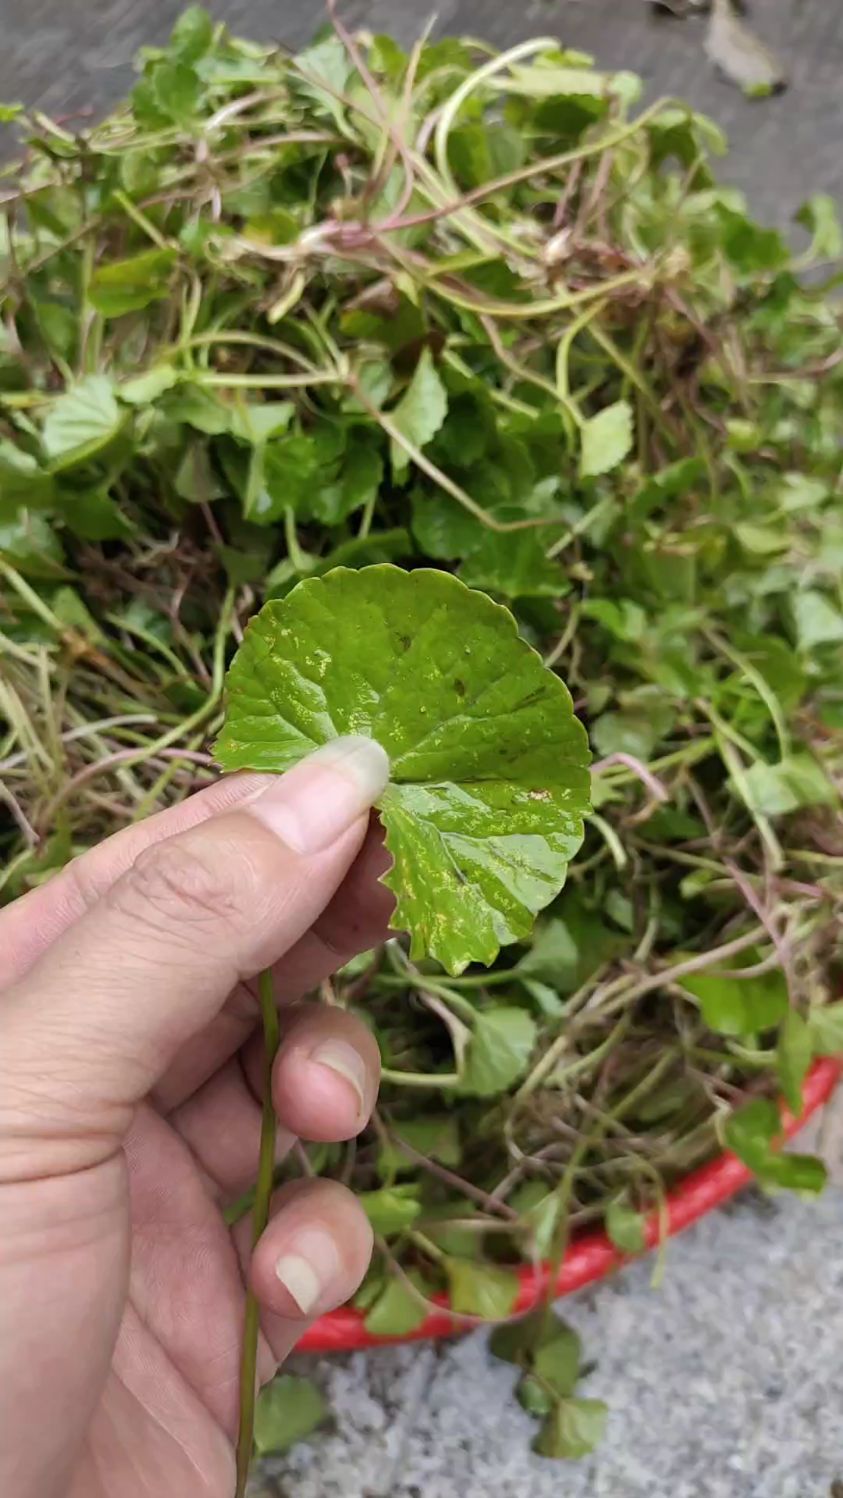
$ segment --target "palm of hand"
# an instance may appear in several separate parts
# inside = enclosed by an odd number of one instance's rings
[[[236,1428],[239,1358],[244,1296],[243,1272],[234,1241],[186,1143],[156,1112],[147,1107],[139,1113],[127,1144],[128,1170],[116,1163],[122,1180],[103,1180],[102,1232],[110,1245],[109,1268],[122,1283],[125,1299],[113,1355],[102,1396],[89,1428],[70,1498],[133,1498],[147,1492],[170,1498],[189,1493],[197,1498],[230,1498],[234,1488],[233,1432]]]
[[[104,1137],[122,1138],[122,1147],[103,1149],[97,1136],[78,1135],[70,1156],[64,1132],[78,1133],[73,1107],[53,1088],[47,1127],[57,1126],[62,1168],[33,1181],[24,1165],[20,1182],[7,1187],[11,1252],[5,1268],[16,1304],[40,1303],[29,1349],[18,1336],[16,1359],[36,1389],[46,1381],[62,1400],[45,1435],[40,1494],[66,1498],[68,1449],[58,1431],[79,1432],[70,1498],[183,1498],[230,1498],[234,1490],[241,1342],[247,1276],[262,1308],[258,1379],[266,1382],[312,1320],[351,1296],[366,1271],[372,1234],[359,1206],[346,1188],[328,1180],[300,1180],[276,1192],[268,1227],[253,1251],[247,1218],[229,1231],[223,1213],[254,1181],[258,1154],[263,1057],[253,986],[241,981],[207,1025],[174,1053],[152,1092],[120,1126],[122,1103],[102,1098]],[[385,861],[380,841],[373,831],[324,908],[274,965],[274,989],[282,1001],[281,1046],[273,1071],[272,1098],[281,1127],[278,1149],[288,1150],[296,1138],[331,1141],[352,1138],[364,1125],[376,1098],[379,1063],[376,1042],[362,1022],[342,1009],[299,1002],[345,961],[384,939],[392,898],[376,881]],[[16,926],[14,909],[6,914],[6,931],[25,971],[39,914],[57,910],[55,889],[50,910],[38,890]],[[121,872],[112,845],[103,845],[101,862],[91,864],[85,897],[98,896]],[[33,1009],[24,1041],[42,1060],[47,1055]],[[85,1042],[99,1073],[104,1051],[94,1030]],[[202,909],[186,948],[206,939]],[[297,1277],[282,1277],[281,1264],[297,1263]],[[43,1327],[52,1329],[45,1357]],[[39,1439],[29,1425],[20,1439]],[[15,1237],[17,1202],[23,1227]],[[127,837],[121,857],[135,852]]]

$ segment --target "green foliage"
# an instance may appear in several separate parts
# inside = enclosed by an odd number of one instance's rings
[[[746,1098],[726,1127],[729,1142],[769,1188],[818,1189],[822,1166],[781,1150],[775,1092],[797,1107],[809,1056],[843,1052],[836,915],[843,887],[838,791],[843,778],[843,408],[838,215],[821,194],[799,212],[801,249],[753,220],[740,193],[714,176],[725,142],[716,125],[679,104],[636,105],[637,81],[545,43],[476,76],[492,55],[470,40],[425,41],[412,56],[387,37],[361,37],[358,60],[329,32],[298,54],[233,39],[224,25],[192,7],[165,46],[144,51],[135,90],[119,114],[73,132],[10,105],[0,115],[27,142],[24,166],[5,174],[0,260],[0,899],[34,888],[76,853],[211,779],[204,755],[221,726],[223,673],[245,631],[244,661],[272,619],[336,590],[336,570],[397,564],[402,588],[419,568],[437,567],[449,600],[470,599],[453,577],[509,605],[516,623],[480,599],[500,683],[474,640],[475,617],[371,600],[354,628],[337,612],[330,711],[357,732],[356,651],[376,667],[402,742],[384,810],[415,948],[397,938],[333,980],[336,996],[372,1026],[384,1063],[380,1127],[351,1149],[313,1146],[312,1166],[360,1189],[379,1235],[424,1297],[439,1294],[456,1274],[464,1304],[502,1306],[518,1257],[553,1254],[570,1214],[606,1224],[629,1253],[663,1189],[718,1148],[723,1098]],[[591,1442],[603,1413],[524,1361],[519,1397],[544,1423],[539,1448],[565,1456]],[[552,800],[529,800],[527,728],[546,732],[544,709],[522,702],[522,673],[563,709],[571,753],[549,738],[538,785]],[[366,1284],[366,1312],[387,1332],[414,1317],[403,1279],[380,1263]],[[332,731],[304,722],[297,749],[286,736],[316,684],[286,677],[273,730],[294,757]],[[497,715],[478,726],[459,717],[484,672]],[[562,681],[596,758],[585,813],[585,750]],[[557,892],[584,820],[584,847]],[[447,941],[430,923],[445,907]]]
[[[498,1328],[492,1335],[490,1345],[494,1355],[522,1369],[516,1395],[527,1412],[542,1419],[542,1426],[532,1445],[537,1454],[558,1459],[577,1459],[593,1450],[602,1437],[608,1411],[602,1402],[575,1396],[575,1390],[582,1375],[580,1339],[575,1331],[550,1310],[541,1309],[517,1322]]]
[[[518,1278],[511,1270],[451,1256],[445,1262],[451,1304],[456,1311],[491,1320],[499,1320],[511,1313],[518,1291]]]
[[[778,764],[768,765],[759,761],[746,772],[745,785],[748,803],[753,809],[768,816],[779,816],[804,807],[835,804],[838,798],[834,785],[821,765],[807,753],[789,755]]]
[[[491,1097],[505,1091],[523,1075],[536,1040],[537,1028],[532,1018],[522,1009],[501,1007],[479,1013],[473,1023],[471,1036],[466,1050],[460,1085],[462,1091],[475,1097]]]
[[[324,1396],[315,1384],[307,1378],[282,1373],[262,1389],[257,1400],[254,1433],[255,1449],[259,1455],[279,1455],[314,1432],[327,1419],[328,1409]]]
[[[367,1311],[365,1322],[367,1332],[374,1336],[389,1337],[401,1337],[416,1329],[424,1320],[428,1313],[423,1297],[424,1291],[423,1282],[418,1274],[411,1271],[408,1284],[396,1276],[392,1277]],[[414,1295],[410,1285],[414,1286],[420,1293]]]
[[[425,348],[422,352],[409,385],[398,404],[390,414],[392,425],[406,442],[422,450],[441,428],[447,414],[447,395],[434,365],[429,349]],[[406,450],[397,439],[393,439],[391,453],[393,473],[398,479],[406,473],[410,460]]]
[[[602,1440],[608,1415],[607,1406],[601,1401],[586,1399],[568,1399],[555,1401],[533,1446],[535,1453],[549,1458],[575,1460],[591,1453]]]
[[[605,1225],[606,1231],[613,1244],[624,1254],[634,1254],[643,1251],[646,1245],[644,1222],[642,1215],[634,1209],[622,1194],[609,1203],[605,1216]]]
[[[119,431],[124,419],[110,379],[103,375],[90,375],[68,388],[51,402],[43,424],[42,437],[43,449],[53,472],[59,472],[89,462],[111,443]]]
[[[832,1056],[843,1055],[843,1001],[810,1009],[807,1022],[811,1038],[813,1055]]]
[[[811,1196],[822,1190],[825,1184],[826,1172],[822,1161],[812,1156],[781,1152],[782,1128],[778,1108],[771,1100],[759,1098],[746,1104],[726,1121],[725,1136],[727,1145],[753,1172],[761,1184],[772,1189],[785,1187]]]
[[[813,1050],[811,1033],[808,1024],[795,1009],[789,1008],[780,1028],[777,1051],[778,1073],[783,1095],[794,1114],[798,1115],[803,1105],[802,1086],[812,1058]]]
[[[177,261],[177,252],[168,248],[146,251],[126,259],[107,263],[96,269],[91,278],[88,294],[92,306],[105,317],[116,318],[133,311],[143,310],[153,302],[166,298],[172,271]]]
[[[580,472],[583,477],[598,476],[616,468],[629,453],[633,442],[633,412],[627,401],[620,401],[601,411],[584,424],[581,434],[581,445]]]
[[[359,1199],[374,1231],[382,1236],[390,1236],[401,1233],[411,1226],[422,1210],[416,1185],[411,1184],[384,1188],[362,1193]]]
[[[690,975],[682,979],[682,986],[699,999],[704,1022],[712,1030],[723,1035],[754,1035],[776,1026],[786,1013],[788,1006],[787,982],[781,971],[776,970],[762,974],[740,977],[740,965],[751,967],[758,959],[758,953],[754,952],[741,960],[736,959],[734,976],[713,971]]]

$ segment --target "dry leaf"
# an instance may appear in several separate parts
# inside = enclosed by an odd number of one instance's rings
[[[707,54],[717,68],[749,96],[762,97],[786,88],[787,80],[782,65],[770,49],[737,15],[731,0],[714,0],[705,45]]]

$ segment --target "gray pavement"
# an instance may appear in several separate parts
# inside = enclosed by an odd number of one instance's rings
[[[575,1467],[543,1462],[528,1453],[532,1424],[511,1398],[512,1372],[489,1357],[483,1334],[437,1348],[421,1346],[309,1363],[330,1393],[337,1428],[293,1452],[260,1479],[264,1493],[299,1498],[652,1498],[838,1498],[843,1489],[843,1145],[833,1136],[829,1148],[837,1182],[818,1203],[752,1196],[699,1224],[669,1249],[667,1278],[659,1292],[650,1288],[651,1265],[638,1264],[613,1282],[565,1303],[597,1365],[587,1390],[611,1406],[608,1436],[597,1456]],[[723,170],[747,191],[760,218],[784,224],[810,190],[843,194],[843,0],[754,0],[753,21],[787,61],[793,85],[781,98],[752,104],[711,73],[700,46],[700,23],[653,22],[645,0],[439,0],[439,30],[482,34],[503,45],[535,33],[559,33],[566,44],[595,52],[602,65],[640,70],[651,98],[662,92],[684,95],[727,127],[735,148]],[[130,86],[132,52],[141,43],[162,40],[182,6],[175,0],[0,0],[0,97],[60,112],[90,105],[102,112]],[[300,0],[219,0],[209,8],[246,34],[301,45],[321,19],[320,8]],[[411,38],[427,15],[416,0],[349,0],[344,12],[350,21]],[[831,1136],[843,1134],[838,1107]]]
[[[592,51],[604,66],[637,69],[645,78],[650,98],[664,92],[682,96],[718,119],[731,136],[733,150],[723,172],[749,193],[758,215],[768,222],[785,224],[808,192],[820,190],[843,196],[843,0],[752,0],[752,22],[785,61],[793,83],[783,96],[753,103],[713,74],[701,48],[703,21],[656,20],[647,0],[438,0],[346,0],[342,11],[350,23],[386,31],[409,41],[435,10],[439,32],[481,34],[501,46],[538,34],[559,35],[566,45]],[[0,0],[0,100],[21,100],[59,113],[93,104],[99,111],[119,99],[131,84],[131,59],[139,44],[162,42],[183,5],[175,0]],[[324,18],[320,0],[211,0],[208,8],[244,34],[300,46]]]

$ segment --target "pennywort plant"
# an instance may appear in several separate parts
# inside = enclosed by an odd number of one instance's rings
[[[769,1188],[819,1189],[823,1167],[780,1151],[773,1096],[797,1106],[812,1058],[841,1050],[839,799],[843,751],[840,228],[830,199],[809,197],[789,239],[757,223],[711,165],[725,144],[718,128],[679,100],[644,100],[632,74],[603,72],[547,36],[500,53],[475,41],[350,36],[340,20],[300,54],[237,40],[199,9],[186,11],[167,48],[145,50],[132,96],[105,121],[60,123],[6,107],[24,156],[0,176],[0,886],[12,898],[107,833],[206,783],[218,763],[280,769],[333,731],[372,731],[390,752],[394,775],[381,805],[402,936],[340,971],[325,996],[362,1013],[381,1046],[385,1088],[370,1132],[354,1146],[308,1146],[307,1166],[352,1182],[375,1228],[379,1254],[357,1302],[373,1333],[406,1333],[443,1289],[466,1324],[511,1312],[518,1261],[559,1256],[571,1231],[600,1220],[627,1253],[643,1243],[641,1221],[677,1177],[728,1141]],[[545,1454],[574,1455],[597,1434],[602,1416],[572,1391],[577,1348],[550,1324],[515,1356]]]

